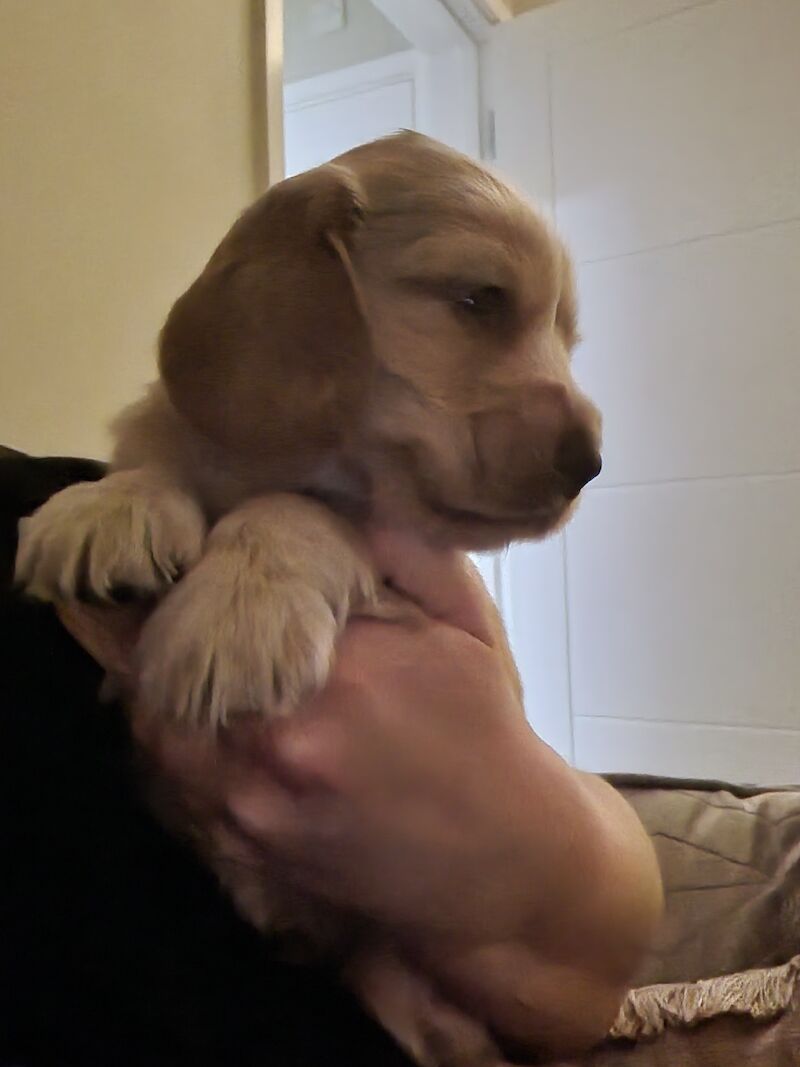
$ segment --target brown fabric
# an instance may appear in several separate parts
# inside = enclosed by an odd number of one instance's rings
[[[668,1027],[687,1027],[724,1015],[741,1015],[761,1020],[770,1020],[782,1014],[791,1005],[800,972],[800,955],[785,964],[771,968],[754,969],[692,982],[667,983],[636,988],[630,991],[610,1032],[610,1037],[634,1039],[659,1035]]]
[[[800,997],[796,988],[791,1007],[779,1017],[767,1023],[735,1015],[722,1016],[692,1028],[668,1028],[656,1038],[635,1041],[609,1041],[577,1061],[560,1062],[556,1067],[797,1067],[800,1062]]]

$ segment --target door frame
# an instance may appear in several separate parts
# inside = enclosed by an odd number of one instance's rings
[[[251,54],[250,58],[252,107],[254,117],[263,115],[260,120],[261,129],[253,132],[256,178],[259,192],[281,180],[285,174],[283,117],[284,113],[283,59],[284,49],[284,29],[283,22],[284,0],[251,0]]]

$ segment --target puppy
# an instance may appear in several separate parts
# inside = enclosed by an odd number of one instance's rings
[[[115,601],[131,595],[159,600],[141,636],[138,700],[152,712],[200,727],[217,727],[239,712],[284,715],[326,680],[337,637],[350,614],[383,611],[384,593],[363,549],[362,534],[368,523],[410,527],[433,544],[485,550],[554,532],[569,518],[582,487],[600,471],[600,417],[571,378],[569,358],[577,337],[574,283],[567,253],[552,229],[498,179],[464,156],[408,131],[349,151],[330,163],[278,184],[241,215],[190,289],[174,305],[160,336],[160,380],[116,421],[112,472],[102,482],[73,485],[49,500],[22,528],[16,575],[33,595],[46,599]],[[436,1000],[390,952],[364,952],[349,972],[363,997],[423,1064],[492,1062],[498,1055],[483,1029]],[[262,928],[296,926],[311,938],[331,917],[238,869],[225,839],[208,835],[202,847],[247,915]]]

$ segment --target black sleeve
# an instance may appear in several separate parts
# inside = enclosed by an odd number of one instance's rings
[[[140,802],[125,722],[118,709],[97,704],[98,668],[61,627],[50,608],[21,599],[6,586],[0,590],[0,1066],[5,1067],[217,1067],[403,1067],[409,1062],[329,974],[271,960],[268,944],[236,916],[211,877],[189,851],[163,831]],[[16,515],[41,502],[52,489],[42,466],[37,472],[47,485],[37,490],[23,474],[27,458],[0,459],[0,466],[20,462],[16,472],[5,466],[2,558],[12,558]],[[54,482],[65,485],[60,461],[50,462]]]

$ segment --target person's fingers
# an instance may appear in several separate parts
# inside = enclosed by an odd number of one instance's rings
[[[293,811],[292,795],[272,769],[271,763],[259,758],[265,727],[242,723],[223,733],[189,730],[155,721],[152,717],[139,712],[132,719],[133,733],[141,749],[159,776],[177,786],[181,804],[206,826],[218,821],[240,836],[250,849],[286,841],[288,846],[301,828],[299,816],[290,822]]]
[[[339,791],[341,771],[352,758],[352,746],[347,739],[353,735],[349,728],[363,707],[363,693],[360,686],[341,676],[344,661],[355,659],[363,665],[363,654],[369,651],[359,647],[353,630],[361,631],[369,626],[383,629],[383,624],[355,620],[341,637],[339,654],[333,668],[333,674],[323,689],[307,697],[290,716],[254,725],[247,735],[239,734],[235,744],[245,746],[251,759],[255,758],[268,774],[284,788],[298,796],[305,793]],[[362,736],[365,723],[371,716],[371,705],[355,736]]]
[[[237,783],[226,798],[226,809],[228,816],[246,838],[262,847],[277,848],[283,852],[292,851],[306,834],[308,826],[308,817],[299,807],[295,796],[278,782],[263,773],[257,781]]]
[[[496,635],[492,617],[494,607],[477,570],[466,555],[459,552],[434,548],[408,533],[390,529],[377,529],[370,532],[369,545],[377,568],[390,585],[419,605],[427,615],[461,629],[487,644],[493,645]]]
[[[418,604],[426,614],[466,632],[499,652],[516,693],[521,697],[523,689],[500,614],[473,562],[463,553],[432,548],[409,534],[391,530],[376,529],[370,533],[369,544],[377,567],[391,585]]]
[[[73,602],[60,602],[55,607],[62,623],[71,634],[106,671],[126,678],[132,675],[134,653],[140,632],[151,606],[133,605],[122,607],[113,607],[86,605]]]
[[[138,710],[133,715],[131,721],[132,732],[140,751],[145,754],[148,764],[162,776],[188,793],[203,793],[210,803],[224,794],[229,777],[238,772],[239,760],[227,757],[221,749],[217,736],[209,732],[188,730],[166,723]]]

